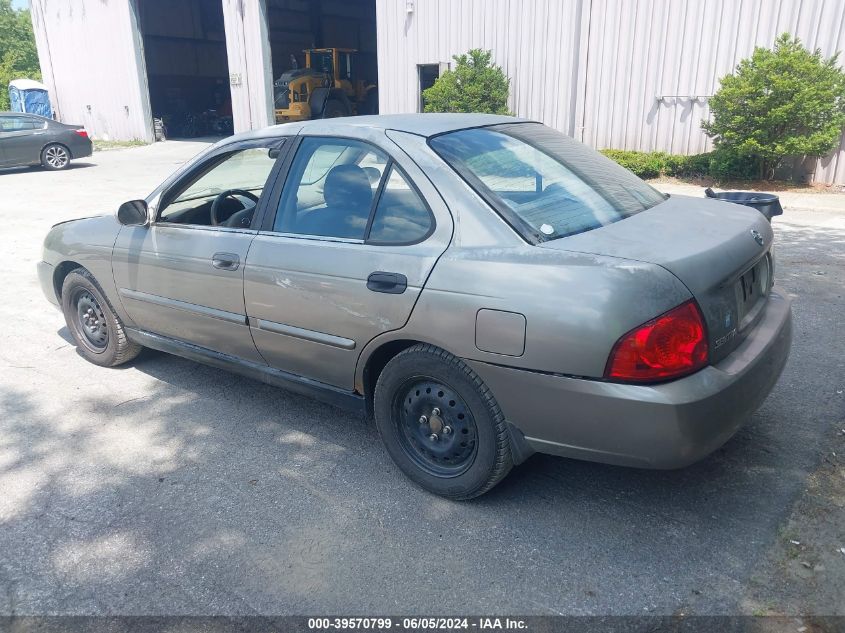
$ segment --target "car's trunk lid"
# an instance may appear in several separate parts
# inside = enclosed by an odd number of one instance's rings
[[[541,244],[545,248],[598,254],[653,263],[661,266],[673,273],[687,286],[701,307],[707,323],[712,361],[720,360],[737,346],[749,328],[759,317],[769,291],[773,267],[769,254],[773,237],[770,225],[760,213],[750,208],[718,201],[684,196],[672,196],[663,203],[625,219],[590,231]]]

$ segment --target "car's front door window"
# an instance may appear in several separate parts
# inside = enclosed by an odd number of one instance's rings
[[[4,116],[0,118],[0,131],[5,132],[16,132],[36,129],[35,121],[27,117],[13,116]]]
[[[275,162],[276,152],[266,147],[237,150],[211,159],[207,167],[179,187],[177,191],[169,194],[158,216],[158,222],[177,224],[206,225],[217,225],[235,228],[244,228],[250,225],[259,198]]]

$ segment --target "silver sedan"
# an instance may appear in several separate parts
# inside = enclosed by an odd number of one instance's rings
[[[373,415],[390,457],[414,482],[437,494],[462,500],[483,494],[534,452],[649,468],[677,468],[700,459],[726,442],[771,391],[787,359],[791,335],[790,301],[773,286],[772,230],[763,216],[752,209],[714,200],[666,196],[589,148],[538,123],[501,116],[425,114],[350,118],[287,124],[227,138],[191,160],[146,198],[125,203],[117,212],[56,225],[47,235],[38,271],[45,296],[61,308],[81,354],[105,367],[126,363],[147,346],[207,363]]]

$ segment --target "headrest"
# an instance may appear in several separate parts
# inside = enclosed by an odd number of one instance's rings
[[[326,178],[324,188],[324,196],[327,207],[347,207],[351,212],[368,213],[372,202],[372,191],[369,179],[363,168],[353,164],[347,164],[334,166],[329,172]]]

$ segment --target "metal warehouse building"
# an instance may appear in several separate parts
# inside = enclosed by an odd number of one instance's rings
[[[520,116],[540,120],[595,147],[697,153],[711,148],[698,123],[708,116],[707,103],[722,77],[758,45],[770,46],[778,34],[788,31],[829,56],[845,47],[845,1],[833,0],[31,0],[32,15],[44,81],[48,86],[59,119],[83,123],[96,138],[153,140],[152,119],[170,106],[199,110],[230,101],[236,131],[273,124],[273,82],[308,46],[354,48],[377,80],[381,113],[419,111],[422,91],[451,63],[452,56],[476,47],[489,49],[511,80],[511,109]],[[808,168],[817,182],[845,184],[845,143],[837,151]]]

